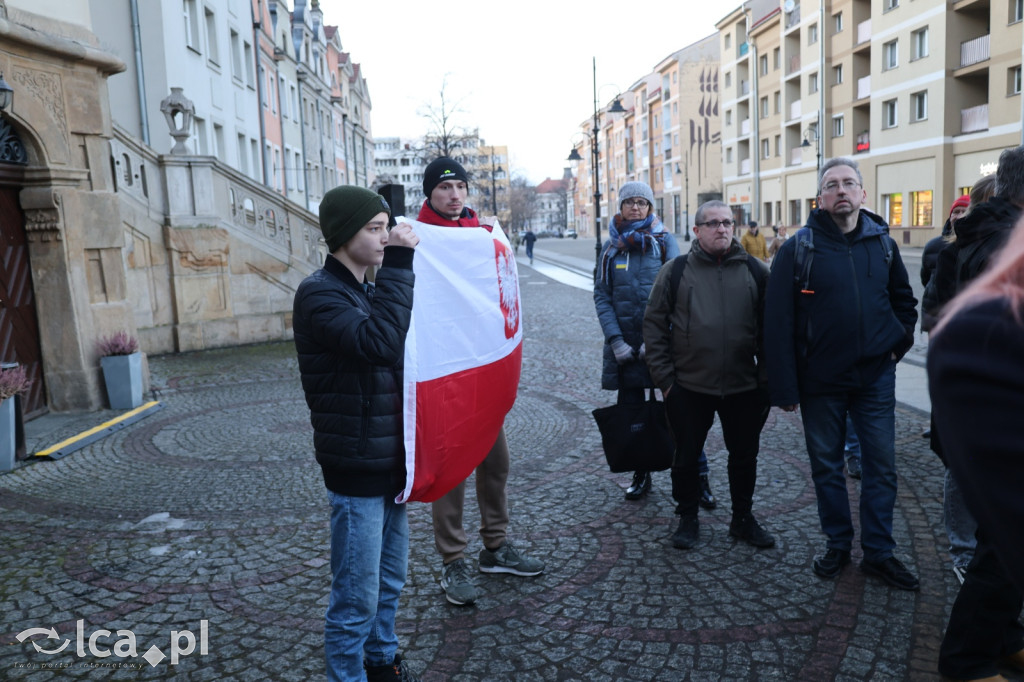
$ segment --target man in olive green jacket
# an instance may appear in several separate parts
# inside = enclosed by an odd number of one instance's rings
[[[653,286],[643,322],[646,361],[655,384],[663,391],[667,413],[676,438],[676,455],[671,474],[679,526],[672,539],[675,548],[692,549],[699,542],[698,503],[700,495],[697,460],[716,412],[719,416],[729,455],[728,471],[732,506],[731,535],[759,548],[774,547],[774,538],[753,518],[752,505],[760,433],[769,412],[766,376],[760,357],[765,288],[769,272],[766,264],[746,253],[734,238],[732,212],[722,201],[709,201],[697,209],[692,247],[681,270],[674,260],[663,265]]]

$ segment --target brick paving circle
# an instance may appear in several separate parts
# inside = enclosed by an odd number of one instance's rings
[[[707,444],[719,509],[701,513],[701,543],[689,553],[672,549],[669,537],[675,527],[668,472],[655,473],[653,493],[638,503],[622,499],[630,475],[608,473],[590,411],[615,397],[599,388],[601,338],[590,295],[523,268],[524,364],[519,398],[506,423],[513,459],[509,490],[513,538],[520,548],[547,561],[547,570],[536,578],[477,575],[482,597],[473,608],[448,605],[437,583],[439,568],[426,504],[410,504],[410,568],[398,623],[404,656],[424,680],[934,680],[938,644],[956,588],[941,527],[942,467],[919,435],[927,416],[901,407],[896,414],[900,487],[895,526],[899,555],[921,575],[920,593],[893,591],[849,567],[836,582],[818,580],[810,571],[810,560],[823,546],[798,416],[773,410],[763,433],[754,511],[778,541],[775,549],[757,550],[730,538],[724,443],[716,423]],[[0,601],[0,679],[63,679],[322,680],[322,618],[329,583],[327,505],[290,343],[149,358],[154,392],[165,409],[64,459],[25,466],[0,478]],[[55,627],[61,638],[74,639],[79,619],[87,637],[96,630],[131,630],[139,641],[137,658],[77,656],[74,644],[52,657],[15,638],[24,629]],[[171,630],[198,633],[201,620],[209,624],[209,651],[152,666],[140,657],[153,645],[168,653]],[[480,549],[473,485],[467,487],[466,521],[472,559]],[[36,637],[35,644],[56,649],[60,640]],[[115,659],[139,669],[98,667]],[[69,666],[55,672],[43,664]]]

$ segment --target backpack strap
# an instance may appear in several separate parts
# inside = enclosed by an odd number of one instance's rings
[[[794,260],[794,281],[801,292],[814,293],[810,288],[810,276],[814,253],[813,230],[807,227],[802,227],[793,238],[797,239]]]
[[[678,288],[687,262],[687,258],[688,254],[682,254],[673,259],[672,266],[670,273],[668,297],[670,311],[674,310],[676,305]]]

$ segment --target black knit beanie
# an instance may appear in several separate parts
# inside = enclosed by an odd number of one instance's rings
[[[461,180],[469,185],[469,178],[463,166],[456,161],[448,157],[439,157],[426,166],[424,173],[423,182],[424,195],[429,199],[434,188],[443,181],[450,180]]]
[[[325,194],[319,206],[319,217],[320,227],[331,254],[351,239],[363,227],[381,212],[391,215],[391,209],[384,198],[371,190],[362,187],[345,185],[333,188]]]

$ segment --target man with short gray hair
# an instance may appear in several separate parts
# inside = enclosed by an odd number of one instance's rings
[[[917,316],[916,303],[901,256],[884,220],[862,207],[867,197],[856,161],[834,157],[821,166],[817,204],[806,225],[781,246],[775,258],[767,291],[766,318],[773,321],[764,338],[772,403],[791,413],[800,407],[822,529],[827,538],[825,553],[815,558],[811,567],[820,578],[835,579],[850,560],[854,530],[843,467],[847,414],[852,418],[862,449],[862,479],[860,509],[861,544],[864,554],[862,570],[900,589],[918,590],[918,579],[894,556],[893,517],[897,488],[895,461],[895,364],[912,345]]]

